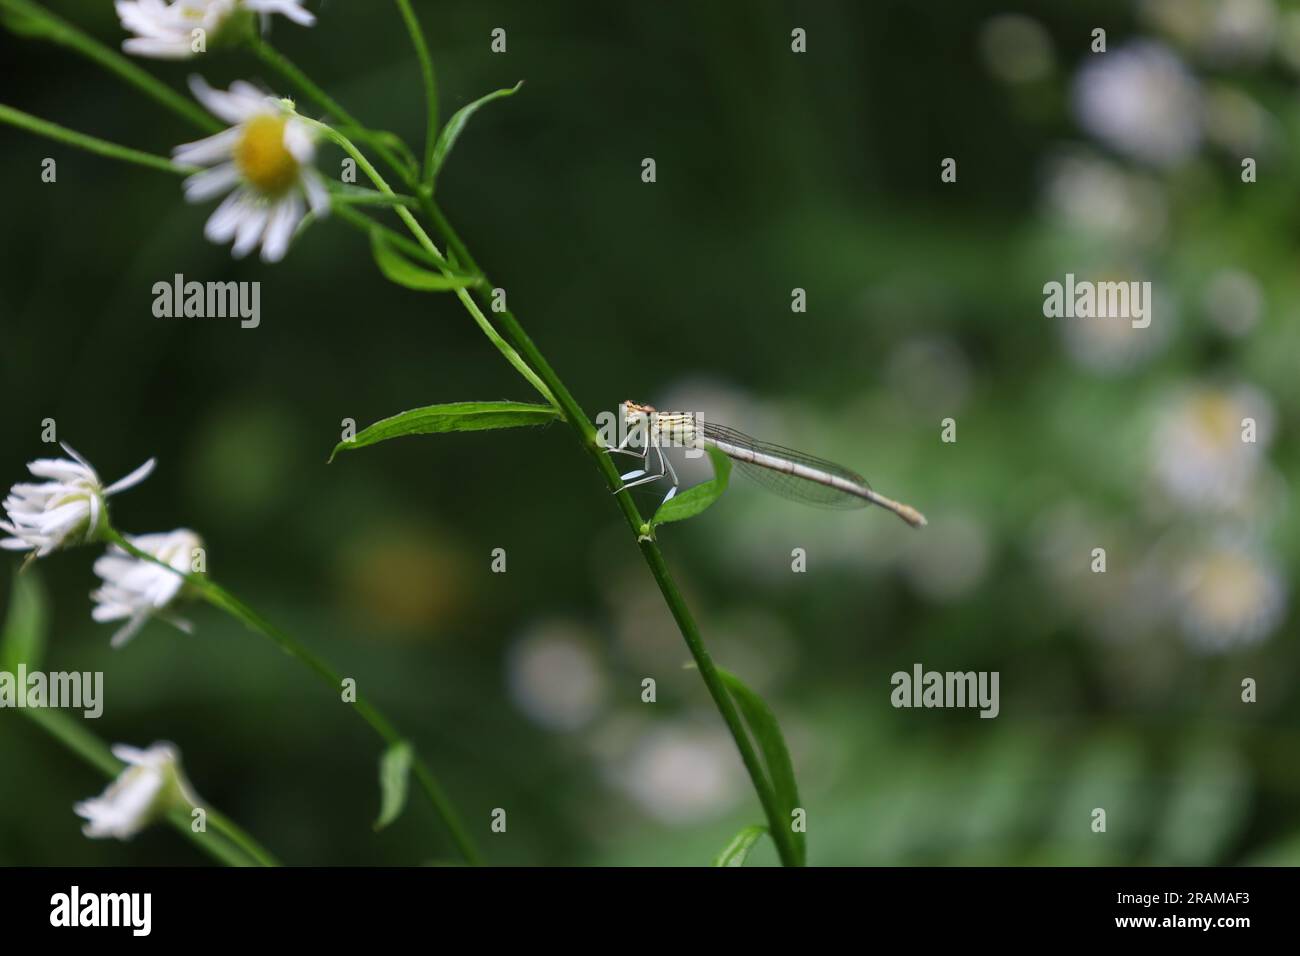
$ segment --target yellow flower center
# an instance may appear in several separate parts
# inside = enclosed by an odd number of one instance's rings
[[[234,160],[244,178],[263,194],[276,195],[285,191],[297,181],[299,164],[284,143],[286,117],[273,115],[259,115],[248,120],[244,125],[244,131],[234,150]]]
[[[1193,405],[1194,419],[1207,440],[1219,446],[1231,446],[1239,441],[1239,430],[1242,410],[1227,396],[1217,392],[1202,394],[1195,399]]]

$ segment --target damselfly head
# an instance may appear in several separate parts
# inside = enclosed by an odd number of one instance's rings
[[[640,404],[627,399],[623,404],[623,412],[624,420],[630,425],[634,423],[651,421],[652,416],[658,413],[653,406]]]

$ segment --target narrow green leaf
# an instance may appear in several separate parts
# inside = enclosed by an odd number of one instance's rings
[[[433,150],[430,168],[430,180],[435,178],[471,116],[482,106],[494,100],[512,95],[523,86],[521,81],[513,87],[501,89],[488,94],[466,105],[451,116],[439,134]]]
[[[716,867],[739,867],[743,866],[751,850],[760,838],[768,832],[767,827],[760,825],[751,825],[740,830],[715,858],[712,865]]]
[[[418,291],[450,291],[477,285],[481,280],[477,277],[452,274],[447,275],[415,265],[399,253],[379,229],[371,230],[372,253],[381,272],[387,279],[399,285]]]
[[[14,575],[3,631],[0,635],[0,670],[15,673],[20,662],[30,669],[38,667],[43,655],[46,634],[47,610],[45,597],[34,568]]]
[[[435,405],[409,410],[379,421],[358,432],[352,440],[338,442],[331,455],[330,462],[341,452],[358,449],[393,438],[410,435],[496,429],[547,424],[559,417],[559,411],[554,406],[502,401],[498,402],[466,402]]]
[[[407,797],[410,770],[413,756],[411,747],[407,742],[402,741],[390,746],[383,755],[380,762],[381,812],[374,826],[375,831],[381,830],[393,822],[401,813]]]
[[[776,716],[765,702],[736,676],[719,667],[719,673],[739,708],[751,735],[762,753],[768,777],[773,787],[778,810],[787,827],[794,821],[793,810],[802,809],[792,762]],[[806,835],[801,829],[792,833],[800,866],[806,862]]]
[[[662,504],[656,512],[651,521],[652,527],[669,522],[684,520],[695,516],[710,507],[722,494],[728,486],[731,469],[731,461],[726,455],[710,446],[707,450],[714,467],[714,477],[710,480],[694,486]]]

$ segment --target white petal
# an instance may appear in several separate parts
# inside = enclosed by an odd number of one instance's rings
[[[314,169],[302,169],[301,179],[311,211],[318,218],[328,215],[331,207],[328,191],[319,173]]]
[[[121,761],[130,765],[141,765],[146,761],[147,755],[147,750],[123,744],[116,744],[111,746],[111,751],[114,756]]]
[[[175,147],[172,152],[174,158],[177,162],[193,165],[208,165],[229,159],[235,146],[243,134],[242,126],[234,126],[212,136]]]
[[[135,612],[127,623],[114,634],[110,641],[110,646],[115,649],[122,647],[132,639],[149,619],[149,611],[141,609]]]
[[[227,163],[187,178],[184,183],[185,200],[192,203],[201,203],[228,192],[236,186],[239,180],[238,170],[233,163]]]
[[[287,252],[290,239],[302,218],[304,210],[302,199],[295,194],[282,199],[274,208],[267,225],[263,240],[261,257],[264,262],[273,263],[280,261]]]
[[[250,206],[238,225],[232,250],[232,257],[241,258],[247,255],[261,240],[268,218],[268,209],[263,205]]]
[[[125,53],[148,58],[159,59],[179,60],[188,59],[195,55],[189,40],[157,40],[145,38],[128,38],[122,42],[122,48]]]
[[[300,0],[244,0],[244,7],[255,12],[270,14],[279,13],[301,25],[310,26],[315,23],[315,16],[299,5]]]
[[[244,215],[246,206],[245,200],[246,194],[242,189],[230,194],[216,209],[205,224],[204,233],[209,240],[216,243],[224,243],[233,238]]]
[[[283,138],[284,146],[300,165],[307,165],[313,163],[315,156],[315,135],[313,130],[298,118],[294,117],[287,121],[284,129]]]
[[[109,496],[132,487],[147,478],[156,465],[156,458],[151,458],[132,472],[105,489],[103,493],[105,497]]]
[[[260,100],[254,101],[247,95],[246,90],[255,90],[249,83],[233,83],[229,92],[215,90],[198,74],[189,77],[189,84],[193,94],[203,106],[216,116],[233,125],[241,123],[265,107]]]

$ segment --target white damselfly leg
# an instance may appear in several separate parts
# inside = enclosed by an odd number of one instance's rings
[[[648,453],[653,449],[657,458],[658,472],[652,474],[648,469],[638,469],[620,476],[624,484],[614,491],[615,494],[645,484],[656,481],[668,475],[673,485],[664,497],[663,502],[670,500],[678,491],[679,479],[670,461],[657,441],[650,441],[639,455],[649,464]],[[637,455],[639,453],[628,450],[624,453]]]
[[[666,461],[662,451],[656,443],[646,447],[648,452],[651,448],[656,453],[660,470],[656,473],[650,473],[645,469],[639,469],[620,476],[625,483],[613,493],[625,490],[660,479],[666,474]]]

